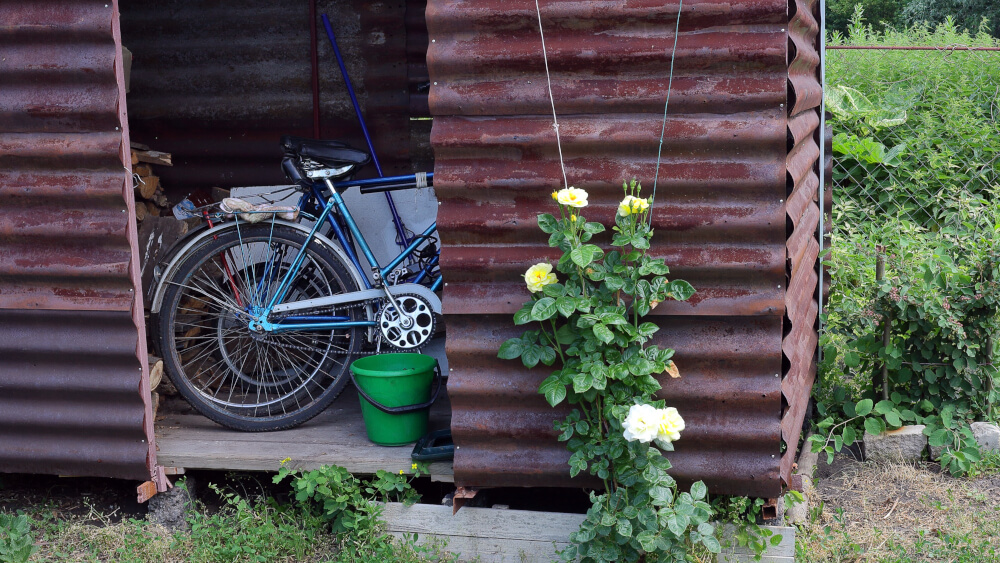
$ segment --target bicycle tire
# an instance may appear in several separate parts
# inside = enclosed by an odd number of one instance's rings
[[[253,333],[249,328],[248,305],[264,305],[307,238],[303,233],[283,226],[237,224],[232,230],[223,232],[188,252],[168,284],[159,316],[159,334],[165,369],[182,396],[200,413],[223,426],[243,431],[270,431],[291,428],[310,420],[330,405],[347,385],[350,360],[360,351],[363,329],[353,328],[321,332]],[[306,257],[285,302],[359,290],[349,271],[350,266],[323,244],[314,240],[306,249]],[[364,317],[357,307],[336,313],[356,321]]]

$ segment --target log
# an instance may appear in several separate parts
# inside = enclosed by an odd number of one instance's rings
[[[130,148],[133,149],[139,150],[146,151],[150,150],[150,147],[144,144],[133,141],[130,141]]]
[[[147,208],[148,214],[154,216],[158,217],[161,215],[159,206],[158,208],[155,203],[148,201],[144,202]]]
[[[158,207],[164,208],[169,207],[169,202],[162,190],[163,189],[158,187],[155,192],[149,199],[155,203]]]
[[[148,176],[140,176],[140,182],[137,183],[135,187],[136,191],[145,199],[152,199],[157,191],[160,187],[160,180],[158,176],[152,175]]]
[[[152,167],[148,164],[138,164],[133,167],[133,172],[141,177],[145,177],[153,175]]]
[[[156,356],[150,354],[148,356],[149,372],[150,390],[155,390],[159,385],[162,379],[164,366],[163,365],[163,360]]]
[[[140,201],[135,201],[135,214],[137,222],[142,222],[145,218],[147,216],[148,210],[144,202]]]
[[[168,166],[172,166],[172,154],[163,152],[151,150],[141,151],[132,150],[133,160],[134,163],[143,162]]]

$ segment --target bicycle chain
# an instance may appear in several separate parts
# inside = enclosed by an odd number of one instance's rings
[[[310,309],[314,313],[333,313],[344,312],[350,309],[357,309],[364,308],[370,304],[378,304],[380,309],[383,300],[379,299],[350,305]],[[359,357],[375,355],[381,353],[382,336],[380,331],[376,331],[376,337],[379,342],[375,344],[375,349],[371,351],[358,350],[357,352],[348,352],[339,350],[329,352],[333,355],[338,355]],[[294,349],[307,352],[315,352],[314,348],[270,341],[264,341],[268,344],[278,347],[290,349]],[[292,313],[276,316],[274,320],[279,321],[284,318],[301,314],[298,310],[296,313]],[[415,353],[419,353],[427,343],[414,349]],[[387,348],[392,347],[386,343]]]

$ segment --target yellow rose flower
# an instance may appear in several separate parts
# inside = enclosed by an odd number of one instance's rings
[[[552,266],[547,263],[540,263],[528,269],[524,275],[525,282],[529,290],[533,293],[540,291],[547,285],[557,282],[557,277],[552,271]]]
[[[586,207],[588,203],[588,193],[584,190],[570,187],[560,190],[556,195],[557,201],[561,204],[576,208]]]
[[[648,200],[643,198],[633,198],[631,202],[631,212],[634,214],[646,211],[649,206]]]
[[[552,199],[558,201],[558,191],[553,191],[551,195]]]
[[[577,216],[575,214],[571,214],[570,218],[574,223],[577,219]]]
[[[633,201],[637,199],[633,196],[629,195],[623,199],[619,205],[618,212],[620,216],[626,217],[632,214]]]

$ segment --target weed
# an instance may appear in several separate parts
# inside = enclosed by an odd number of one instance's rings
[[[24,563],[36,550],[32,539],[30,520],[25,514],[21,513],[15,515],[0,513],[0,563]]]

